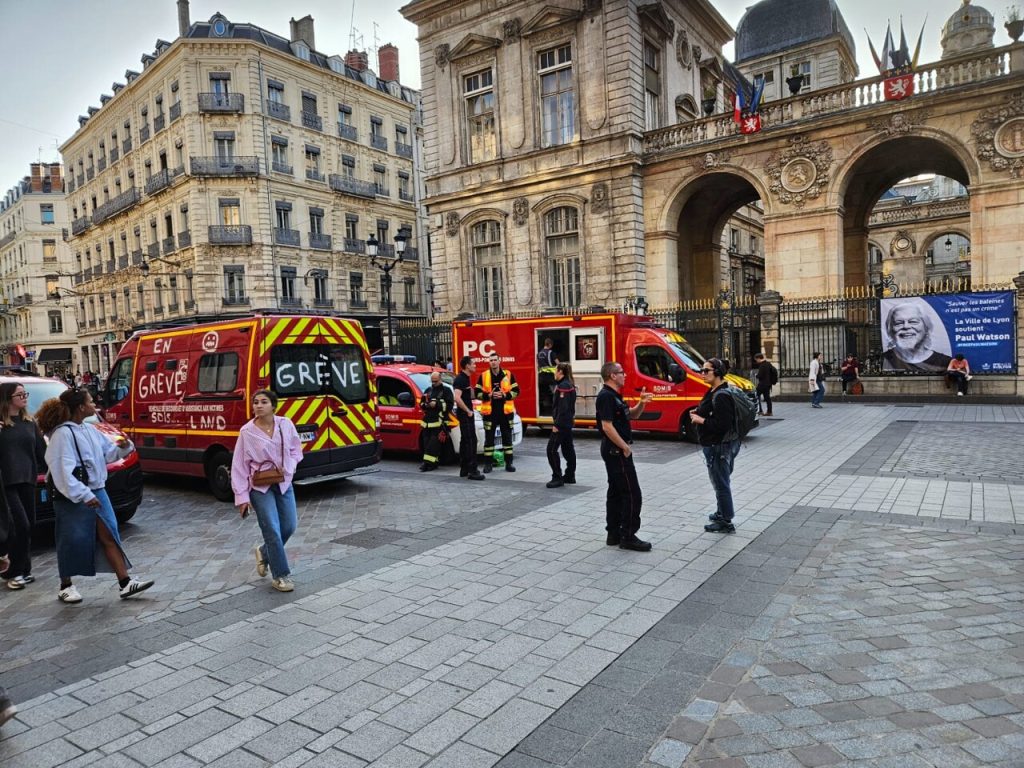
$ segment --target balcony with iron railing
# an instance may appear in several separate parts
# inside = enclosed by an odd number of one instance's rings
[[[122,153],[126,154],[132,150],[133,146],[132,139],[129,137],[122,141]]]
[[[150,128],[148,124],[144,124],[139,128],[140,145],[144,143],[149,140],[150,136]]]
[[[334,307],[334,303],[333,299],[325,298],[314,298],[312,303],[314,308],[323,309],[330,309]]]
[[[309,232],[309,244],[311,249],[331,251],[332,243],[332,236],[328,234]]]
[[[147,245],[146,249],[146,253],[149,259],[151,260],[160,256],[160,246],[159,242],[154,242]]]
[[[406,202],[414,202],[414,196],[410,192],[400,189],[398,193],[399,200]]]
[[[274,228],[273,232],[275,243],[282,245],[294,246],[298,247],[300,244],[300,234],[298,230],[283,228]]]
[[[153,123],[153,129],[154,133],[158,133],[164,129],[166,125],[166,118],[164,114],[159,114],[154,116]]]
[[[111,164],[118,161],[120,156],[120,149],[116,146],[111,146],[109,153],[109,161]]]
[[[293,175],[294,171],[293,166],[275,161],[272,161],[272,170],[277,173],[280,173],[288,175]]]
[[[293,308],[302,306],[302,300],[294,296],[288,297],[281,296],[280,301],[280,306],[285,307],[289,307]]]
[[[365,240],[345,237],[343,240],[343,251],[348,253],[365,254],[366,250]]]
[[[97,166],[98,172],[104,171],[107,167],[107,161],[106,157],[101,157],[97,159]]]
[[[87,180],[91,181],[95,176],[95,168],[92,166],[90,166],[85,169],[85,175]]]
[[[169,169],[163,169],[158,171],[148,178],[145,183],[145,191],[147,195],[153,195],[169,187],[172,181],[172,175]]]
[[[419,255],[418,250],[415,246],[411,246],[407,245],[403,253],[403,258],[405,261],[414,262],[418,260]]]
[[[65,184],[67,193],[73,192],[75,188],[75,184],[74,179],[70,176],[68,176]]]
[[[301,114],[301,122],[304,127],[320,131],[322,131],[322,118],[316,113],[303,111]]]
[[[131,258],[131,263],[136,266],[141,265],[144,259],[143,256],[143,252],[140,248],[132,251]]]
[[[17,235],[16,231],[12,230],[2,237],[0,237],[0,248],[4,247],[13,241]]]
[[[181,105],[180,101],[171,105],[169,109],[169,118],[172,123],[176,120],[181,116]]]
[[[358,141],[358,131],[356,127],[348,124],[338,123],[338,135],[342,138],[351,141]]]
[[[107,274],[113,274],[116,270],[116,259],[107,259],[105,270]]]
[[[71,231],[72,235],[77,235],[82,233],[90,226],[91,222],[90,218],[86,216],[87,217],[81,217],[74,219],[71,223]]]
[[[85,184],[85,178],[84,173],[80,173],[76,175],[76,184],[79,188]]]
[[[377,149],[387,151],[388,145],[388,141],[386,137],[379,135],[373,134],[375,135],[371,135],[371,146]]]
[[[200,112],[215,113],[239,113],[243,111],[244,107],[244,96],[240,93],[230,93],[207,92],[198,94],[198,106]]]
[[[265,112],[270,117],[290,122],[290,107],[285,104],[273,101],[265,101]]]
[[[208,228],[208,242],[212,245],[252,245],[252,229],[250,225],[210,225]]]
[[[178,247],[183,248],[191,246],[191,237],[190,230],[184,230],[179,232],[177,236],[178,240]]]
[[[129,265],[129,256],[126,252],[118,257],[118,269],[126,269]]]
[[[364,298],[350,298],[349,306],[353,309],[366,309],[368,306],[367,300]]]
[[[395,145],[395,153],[402,157],[410,159],[413,157],[413,149],[412,145],[396,142]]]
[[[194,157],[190,158],[191,175],[195,176],[216,177],[259,176],[259,161],[257,156],[219,157]]]
[[[78,271],[73,276],[73,284],[77,285],[81,284],[85,278],[84,277],[84,271]]]
[[[332,174],[329,177],[330,188],[334,191],[359,197],[368,198],[373,199],[376,195],[376,190],[375,185],[371,182],[362,181],[346,175]]]
[[[174,235],[163,238],[161,242],[163,254],[168,255],[172,253],[177,249],[175,236]]]
[[[374,183],[375,196],[380,197],[390,197],[390,193],[389,189],[385,186],[378,183]]]
[[[227,295],[222,298],[223,305],[228,306],[247,306],[250,302],[249,297],[242,295],[237,295],[227,296]]]
[[[321,182],[324,182],[325,180],[324,174],[320,170],[313,168],[306,168],[306,179],[309,180]]]
[[[92,223],[97,224],[136,205],[140,200],[140,196],[138,188],[132,187],[99,206],[94,212],[92,216]]]

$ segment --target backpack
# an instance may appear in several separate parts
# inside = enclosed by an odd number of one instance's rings
[[[770,384],[773,386],[777,385],[779,380],[779,374],[778,370],[775,366],[770,364]]]
[[[730,384],[722,391],[732,398],[735,416],[734,429],[725,436],[727,440],[743,439],[757,423],[757,404],[746,392]],[[716,399],[721,393],[715,395]]]

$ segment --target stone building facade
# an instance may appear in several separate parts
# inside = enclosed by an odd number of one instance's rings
[[[63,173],[60,163],[32,163],[29,175],[8,191],[0,201],[0,365],[33,367],[50,375],[62,373],[79,363],[76,346],[77,328],[75,313],[57,294],[60,276],[69,272],[72,260],[63,236],[70,224],[63,188]]]
[[[382,77],[370,70],[364,53],[329,57],[316,51],[312,17],[292,21],[289,38],[215,14],[209,21],[190,23],[187,0],[179,0],[180,34],[173,42],[158,40],[153,53],[142,56],[142,72],[131,71],[79,119],[80,129],[60,147],[66,163],[73,279],[65,292],[75,296],[87,366],[105,372],[125,333],[132,328],[248,314],[258,310],[340,313],[361,319],[378,346],[386,308],[383,271],[370,264],[365,244],[371,236],[378,240],[381,258],[394,258],[397,233],[408,236],[403,262],[390,273],[394,316],[421,316],[423,291],[416,240],[416,182],[413,158],[419,94],[397,82],[397,57],[382,49]]]

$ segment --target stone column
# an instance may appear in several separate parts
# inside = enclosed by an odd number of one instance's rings
[[[783,298],[781,294],[772,290],[767,290],[758,295],[758,302],[760,309],[760,328],[761,350],[769,360],[778,363],[779,359],[778,355],[781,337],[780,330],[780,308]]]
[[[1016,336],[1017,352],[1016,350],[1018,368],[1016,372],[1016,393],[1017,397],[1024,397],[1024,377],[1022,373],[1021,361],[1024,360],[1024,312],[1019,311],[1024,305],[1024,272],[1020,272],[1013,280],[1017,293],[1016,299],[1017,303],[1017,321]]]

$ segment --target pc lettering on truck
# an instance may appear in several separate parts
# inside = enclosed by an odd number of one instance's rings
[[[296,471],[295,485],[340,479],[375,471],[381,452],[375,385],[363,329],[356,320],[317,316],[259,316],[251,318],[137,333],[120,350],[103,393],[104,418],[125,430],[136,443],[145,471],[205,477],[217,499],[231,500],[230,461],[239,428],[252,417],[251,396],[259,388],[272,388],[280,397],[277,413],[294,421],[306,455]]]
[[[542,387],[550,386],[537,360],[547,338],[552,340],[554,359],[571,364],[578,392],[576,424],[581,427],[596,426],[595,409],[596,396],[603,385],[600,376],[601,365],[612,360],[620,362],[626,372],[626,385],[623,396],[631,404],[636,403],[643,388],[655,396],[634,428],[645,431],[674,434],[696,442],[696,430],[689,420],[689,412],[697,406],[708,388],[699,373],[705,358],[677,331],[661,326],[649,317],[619,313],[598,313],[495,320],[464,320],[453,323],[454,360],[466,355],[485,366],[490,353],[498,353],[503,367],[515,374],[520,390],[515,406],[524,424],[544,428],[552,426],[551,397],[543,397]],[[729,375],[728,381],[754,398],[753,385],[745,378]]]

